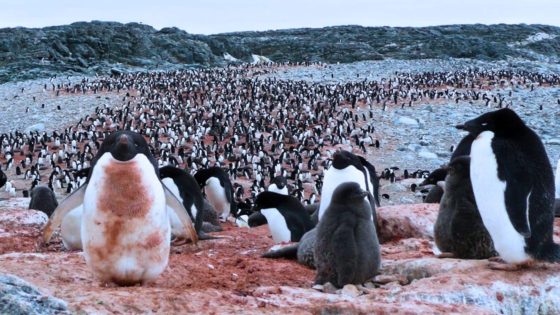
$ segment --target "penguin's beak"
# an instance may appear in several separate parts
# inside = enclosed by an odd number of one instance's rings
[[[113,148],[111,152],[114,158],[120,161],[127,161],[133,158],[136,154],[134,146],[133,140],[128,137],[127,135],[123,134],[118,139]]]
[[[455,128],[461,130],[466,130],[466,128],[464,124],[459,124],[461,125],[456,125]]]

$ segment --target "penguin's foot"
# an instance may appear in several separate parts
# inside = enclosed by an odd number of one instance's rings
[[[189,239],[186,238],[181,236],[180,237],[176,237],[172,238],[171,243],[172,246],[180,246],[184,245],[188,243]]]
[[[490,261],[488,265],[490,269],[496,270],[509,271],[518,271],[524,269],[530,268],[534,265],[534,261],[530,260],[522,263],[516,264],[511,264],[507,263],[502,260],[502,262],[494,261]]]
[[[443,252],[435,256],[438,258],[456,258],[455,254],[454,254],[451,252]]]

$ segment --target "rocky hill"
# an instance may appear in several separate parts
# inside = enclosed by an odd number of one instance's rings
[[[514,57],[552,62],[560,61],[560,28],[546,25],[453,25],[416,28],[406,27],[376,27],[342,26],[313,29],[307,28],[257,32],[244,32],[209,35],[193,35],[177,28],[165,28],[158,31],[150,26],[136,23],[94,22],[76,22],[70,25],[47,27],[39,29],[19,28],[0,28],[0,82],[51,76],[57,74],[84,74],[107,73],[113,70],[171,69],[178,66],[203,66],[224,65],[231,62],[251,62],[263,56],[273,61],[320,61],[329,63],[387,59],[468,58],[491,60],[502,60]]]

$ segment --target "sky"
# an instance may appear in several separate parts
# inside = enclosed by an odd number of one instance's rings
[[[108,0],[0,0],[0,28],[21,26],[28,27],[39,27],[69,24],[73,22],[99,20],[103,21],[136,22],[151,25],[157,29],[174,26],[193,34],[213,34],[227,32],[344,25],[381,26],[421,26],[481,23],[485,24],[508,23],[546,24],[560,26],[560,0],[368,0],[273,0],[269,1],[261,0],[138,0],[132,1]]]

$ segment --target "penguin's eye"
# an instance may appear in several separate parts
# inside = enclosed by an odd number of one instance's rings
[[[480,124],[484,127],[485,127],[489,124],[486,122],[484,122]]]

